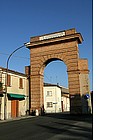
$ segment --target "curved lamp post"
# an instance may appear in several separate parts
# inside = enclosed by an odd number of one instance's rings
[[[14,50],[9,56],[6,63],[6,70],[5,83],[5,91],[4,104],[4,120],[8,119],[7,118],[7,89],[8,79],[7,81],[8,69],[9,61],[11,57],[15,52],[24,47],[25,47],[26,42],[25,44],[24,42],[24,45],[21,46]]]

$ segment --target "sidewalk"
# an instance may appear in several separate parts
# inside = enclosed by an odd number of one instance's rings
[[[49,114],[45,114],[44,116],[56,118],[58,118],[70,120],[81,121],[93,123],[93,115],[91,114],[85,114],[81,115],[77,114],[61,113],[47,113]],[[36,117],[37,116],[27,115],[25,116],[23,116],[9,119],[5,120],[0,120],[0,123],[9,122],[11,121],[24,119]]]
[[[5,120],[0,120],[0,123],[9,122],[16,120],[26,119],[29,118],[35,117],[37,116],[33,116],[27,115],[28,116],[24,116],[13,118]]]

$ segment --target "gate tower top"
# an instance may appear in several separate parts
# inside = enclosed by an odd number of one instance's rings
[[[83,40],[83,38],[81,34],[76,32],[76,29],[74,28],[70,29],[57,32],[47,34],[38,36],[35,36],[30,38],[30,42],[26,43],[26,47],[30,49],[31,48],[36,46],[45,44],[46,45],[50,45],[50,44],[55,42],[56,43],[65,42],[66,40],[66,42],[70,40],[71,42],[71,40],[75,40],[78,41],[78,44],[81,44]]]

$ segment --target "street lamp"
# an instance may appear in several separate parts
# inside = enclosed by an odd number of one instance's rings
[[[8,79],[7,81],[8,69],[9,61],[11,57],[15,52],[24,47],[25,47],[26,42],[25,44],[24,42],[24,45],[21,46],[14,50],[9,56],[6,63],[6,69],[5,82],[5,91],[4,104],[4,120],[8,119],[7,118],[7,91]]]

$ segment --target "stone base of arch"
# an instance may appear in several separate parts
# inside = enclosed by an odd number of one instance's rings
[[[31,94],[30,97],[30,114],[35,115],[36,113],[37,110],[40,116],[41,114],[42,116],[43,111],[42,111],[44,106],[43,95],[43,75],[31,75],[30,78],[31,82],[30,80],[31,84],[30,82],[31,93],[35,93],[33,94]]]
[[[89,71],[81,71],[77,70],[79,71],[74,71],[68,72],[69,80],[69,84],[70,100],[70,114],[91,114],[92,112],[91,99],[89,95],[89,98],[86,97],[86,95],[90,94],[89,85],[89,79],[88,75]]]

